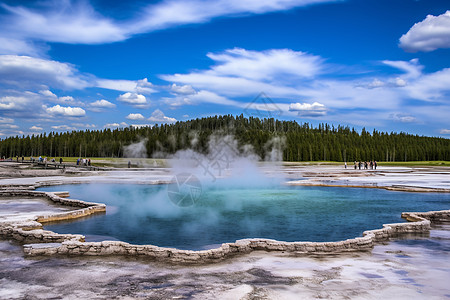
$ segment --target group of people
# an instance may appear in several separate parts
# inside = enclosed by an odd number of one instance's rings
[[[86,158],[78,158],[76,164],[76,165],[87,166],[91,166],[91,160]]]
[[[354,161],[354,168],[355,170],[358,169],[360,170],[364,168],[365,169],[377,169],[377,161],[373,160],[375,161],[363,161],[365,162],[359,161]],[[345,163],[345,168],[347,168],[347,163]]]

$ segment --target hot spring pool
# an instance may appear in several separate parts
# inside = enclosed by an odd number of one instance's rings
[[[97,184],[81,184],[39,188],[43,191],[70,191],[71,198],[107,204],[107,213],[69,222],[64,222],[45,225],[45,229],[60,233],[74,233],[86,235],[87,241],[112,240],[119,240],[134,244],[146,244],[183,249],[205,249],[215,247],[223,243],[245,238],[268,238],[283,241],[336,241],[361,236],[364,230],[380,228],[384,223],[405,222],[400,216],[402,212],[415,211],[441,210],[450,208],[450,194],[394,192],[378,189],[321,187],[276,186],[263,188],[250,188],[204,189],[201,196],[193,207],[180,207],[173,204],[168,198],[167,185]]]

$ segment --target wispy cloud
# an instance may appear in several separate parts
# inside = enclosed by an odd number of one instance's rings
[[[267,13],[288,10],[293,8],[322,3],[333,2],[338,0],[285,0],[263,1],[242,1],[216,0],[212,1],[194,0],[167,0],[141,7],[135,14],[135,18],[124,20],[117,20],[103,15],[99,12],[87,1],[48,1],[40,2],[32,8],[28,7],[3,4],[1,6],[7,12],[1,17],[4,21],[0,23],[0,29],[3,33],[4,44],[0,49],[6,52],[22,53],[30,54],[35,51],[30,41],[39,41],[75,44],[98,44],[121,41],[125,40],[134,35],[189,24],[206,23],[217,17],[233,17]]]
[[[8,55],[0,55],[0,83],[7,84],[24,88],[36,88],[40,89],[43,85],[64,89],[82,89],[91,86],[87,77],[87,75],[80,74],[77,69],[70,64],[58,62],[57,61],[26,56]]]

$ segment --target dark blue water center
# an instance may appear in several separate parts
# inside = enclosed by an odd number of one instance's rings
[[[49,224],[44,228],[60,233],[76,233],[86,235],[88,240],[115,239],[135,244],[147,244],[184,249],[204,249],[219,244],[245,238],[269,238],[284,241],[335,241],[361,236],[364,230],[380,228],[384,223],[405,222],[400,216],[402,212],[415,211],[441,210],[450,208],[450,194],[393,192],[380,189],[316,187],[295,187],[277,186],[261,188],[210,188],[204,190],[194,206],[186,207],[178,207],[169,200],[166,185],[94,184],[46,187],[39,190],[47,191],[70,191],[71,198],[107,204],[107,213],[69,222]]]

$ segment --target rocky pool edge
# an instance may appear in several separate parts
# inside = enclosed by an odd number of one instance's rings
[[[43,256],[62,255],[77,256],[81,255],[90,256],[103,256],[107,255],[143,257],[165,262],[193,264],[199,264],[220,261],[241,254],[247,254],[253,251],[276,251],[300,254],[338,253],[344,252],[369,251],[377,244],[406,233],[426,233],[430,231],[432,222],[450,221],[450,210],[422,212],[404,212],[401,216],[409,222],[402,223],[383,224],[383,228],[364,231],[363,236],[336,242],[287,242],[270,239],[244,239],[238,240],[233,243],[223,243],[220,247],[207,250],[185,250],[148,245],[135,245],[120,241],[86,242],[85,236],[77,234],[59,234],[51,231],[43,230],[43,223],[75,219],[106,211],[106,204],[89,202],[67,198],[68,193],[60,192],[47,192],[15,189],[10,191],[0,191],[0,196],[15,197],[21,196],[45,198],[55,203],[67,206],[81,207],[75,210],[36,217],[32,219],[25,219],[8,222],[0,222],[0,236],[18,241],[24,244],[23,248],[25,256]]]

